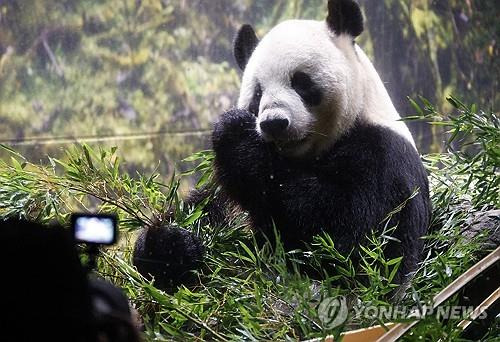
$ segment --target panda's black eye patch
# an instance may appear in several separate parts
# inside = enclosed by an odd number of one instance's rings
[[[253,96],[249,106],[249,111],[256,116],[258,116],[260,104],[262,96],[262,90],[261,86],[258,82],[255,88]]]
[[[308,106],[316,106],[320,104],[322,99],[322,93],[320,87],[313,81],[309,75],[303,72],[299,71],[292,76],[291,83],[292,87]]]

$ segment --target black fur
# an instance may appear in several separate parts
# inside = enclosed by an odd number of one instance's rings
[[[190,285],[196,282],[195,274],[191,271],[200,269],[205,249],[202,242],[198,236],[191,232],[173,225],[164,224],[145,228],[141,230],[136,241],[133,254],[133,263],[141,274],[148,279],[153,276],[155,280],[155,286],[169,292],[175,291],[178,285]],[[213,226],[220,226],[227,225],[234,210],[234,206],[223,192],[215,191],[211,185],[203,189],[192,190],[184,202],[186,208],[191,208],[199,204],[207,198],[211,198],[204,208],[206,215],[201,218],[201,225],[209,224]]]
[[[250,112],[242,110],[231,110],[222,115],[213,132],[213,146],[215,153],[215,168],[218,181],[227,195],[249,213],[254,227],[272,237],[272,219],[279,230],[286,249],[300,248],[314,235],[324,231],[330,234],[340,252],[347,253],[360,244],[372,229],[377,229],[388,213],[409,198],[415,190],[419,188],[419,194],[407,202],[406,206],[391,220],[400,224],[393,235],[402,242],[390,245],[386,251],[388,257],[404,256],[399,276],[415,270],[424,242],[419,238],[427,232],[431,211],[427,176],[417,152],[404,138],[384,127],[358,123],[328,151],[318,158],[300,161],[288,159],[279,154],[273,145],[264,142],[255,129],[255,118]]]
[[[306,105],[311,106],[316,106],[320,104],[322,100],[322,92],[320,87],[313,81],[309,75],[303,72],[299,71],[292,76],[291,83],[292,87],[302,99]]]
[[[237,63],[240,69],[244,70],[251,56],[259,41],[256,35],[254,30],[251,25],[245,24],[240,29],[237,34],[234,44],[234,54]]]
[[[346,33],[354,37],[358,36],[364,31],[363,17],[358,4],[352,0],[328,0],[328,16],[326,21],[333,32],[338,35],[344,33]]]
[[[155,277],[155,286],[163,289],[169,291],[175,290],[177,286],[183,284],[188,285],[194,282],[195,278],[191,270],[199,269],[204,252],[204,248],[199,238],[190,232],[181,228],[170,226],[153,227],[146,228],[141,231],[136,241],[133,257],[133,263],[141,274],[147,278],[151,275]]]

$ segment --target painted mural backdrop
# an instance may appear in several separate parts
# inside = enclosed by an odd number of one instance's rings
[[[64,148],[76,140],[95,145],[118,146],[128,172],[158,170],[167,177],[175,168],[184,168],[180,160],[195,151],[208,147],[208,136],[212,123],[219,114],[235,104],[240,76],[232,57],[232,37],[242,23],[252,23],[261,36],[276,23],[289,18],[323,19],[327,1],[319,0],[209,0],[88,0],[0,0],[0,143],[14,147],[32,160],[47,162],[45,155],[60,156]],[[500,28],[497,22],[500,2],[475,0],[395,0],[361,1],[367,19],[366,30],[358,42],[373,59],[399,111],[405,116],[416,113],[407,97],[417,99],[421,95],[445,112],[449,109],[445,97],[451,93],[484,109],[496,109],[500,98],[498,94],[499,55],[498,40]],[[422,151],[439,151],[442,147],[443,131],[420,123],[409,123]]]

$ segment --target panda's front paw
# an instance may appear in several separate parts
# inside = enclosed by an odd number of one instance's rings
[[[222,114],[217,122],[215,123],[212,138],[213,145],[215,150],[221,145],[226,145],[229,143],[242,141],[249,138],[252,139],[258,138],[256,130],[256,117],[247,110],[233,109]]]

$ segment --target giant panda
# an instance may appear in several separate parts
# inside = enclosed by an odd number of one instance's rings
[[[422,236],[427,232],[431,211],[427,176],[409,130],[400,118],[378,74],[354,39],[363,32],[363,17],[358,4],[351,0],[329,0],[327,21],[291,20],[280,23],[259,41],[252,27],[245,24],[238,32],[234,45],[234,56],[243,73],[237,107],[222,114],[214,126],[212,137],[215,177],[220,193],[206,208],[211,225],[223,222],[229,211],[226,207],[233,204],[248,212],[252,226],[260,235],[273,236],[273,226],[278,229],[285,249],[303,248],[316,234],[329,233],[340,253],[348,253],[364,242],[367,235],[378,229],[388,214],[403,203],[403,208],[390,219],[397,228],[393,231],[394,241],[386,249],[386,257],[404,256],[396,281],[402,282],[416,269],[423,246]],[[168,227],[145,229],[138,238],[134,254],[134,263],[142,274],[153,275],[160,286],[174,285],[185,280],[186,271],[196,267],[203,254],[203,245],[195,235],[182,230]],[[209,195],[206,190],[194,190],[186,202],[197,204]]]

